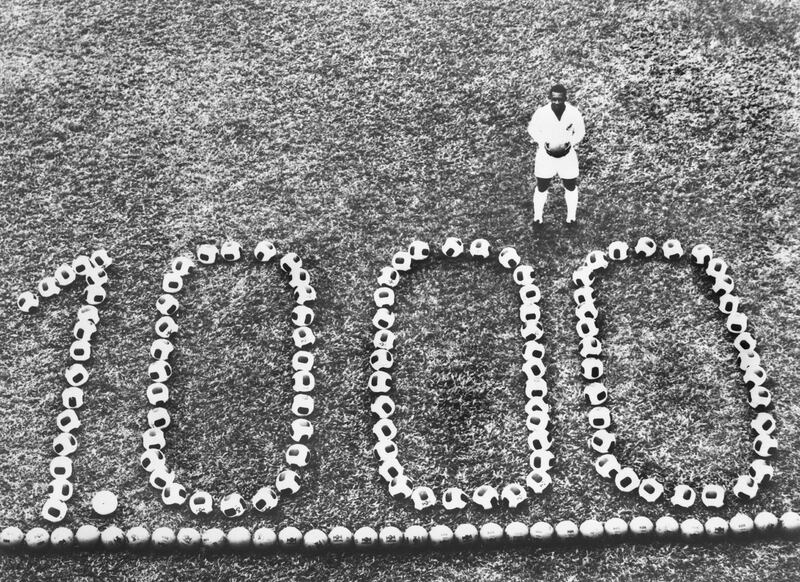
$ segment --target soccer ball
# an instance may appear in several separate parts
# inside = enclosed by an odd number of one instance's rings
[[[625,261],[628,257],[629,245],[623,241],[615,241],[610,243],[608,249],[608,255],[612,260],[617,261]]]
[[[763,368],[757,365],[752,365],[746,369],[743,375],[743,380],[747,388],[750,389],[762,386],[767,379],[766,372]]]
[[[400,274],[397,270],[392,267],[387,267],[382,268],[379,275],[377,279],[378,284],[382,286],[389,287],[396,287],[400,280]]]
[[[169,357],[174,350],[174,345],[168,339],[157,339],[151,344],[150,353],[151,357],[157,360],[168,360]]]
[[[50,539],[51,545],[57,550],[61,551],[72,547],[74,543],[74,535],[71,529],[62,526],[56,528],[51,532]],[[124,532],[122,535],[122,541],[124,544]]]
[[[183,485],[176,483],[171,483],[162,490],[162,500],[165,505],[172,506],[172,505],[179,506],[184,504],[188,498],[188,494],[185,487]]]
[[[534,284],[534,271],[532,267],[528,265],[518,265],[513,272],[513,279],[516,284],[520,286],[526,286]]]
[[[594,301],[594,289],[590,286],[584,286],[582,287],[578,287],[573,293],[573,298],[576,305],[580,305],[581,303],[592,302]]]
[[[597,452],[602,454],[611,452],[616,442],[615,435],[603,429],[595,431],[592,437],[587,440],[590,447]]]
[[[557,523],[554,529],[557,537],[562,540],[572,540],[579,536],[579,529],[577,525],[570,520],[564,520]]]
[[[158,319],[154,327],[156,335],[162,338],[168,338],[179,330],[178,325],[171,316],[163,316]]]
[[[387,418],[393,415],[395,411],[395,403],[389,396],[383,395],[379,395],[375,400],[371,406],[371,411],[381,418]]]
[[[515,249],[511,247],[504,247],[500,252],[498,258],[499,261],[502,266],[507,269],[511,269],[516,268],[519,264],[521,259],[519,255]]]
[[[610,410],[606,407],[602,406],[598,406],[591,409],[588,414],[589,426],[595,429],[601,429],[608,428],[611,424],[611,417]]]
[[[217,256],[219,255],[219,251],[215,245],[209,244],[203,244],[198,246],[196,254],[199,262],[203,264],[213,264],[216,260]]]
[[[241,246],[238,242],[232,241],[225,241],[221,246],[220,254],[224,260],[229,261],[235,261],[241,259]]]
[[[296,253],[290,252],[281,257],[279,262],[279,266],[281,270],[288,274],[289,273],[296,269],[302,268],[303,264],[302,260]]]
[[[546,371],[546,367],[543,361],[538,358],[531,358],[526,360],[522,367],[522,371],[527,377],[529,379],[535,380],[543,377]]]
[[[542,442],[536,443],[536,450],[547,450],[542,448],[549,440],[548,435],[547,434],[551,427],[551,421],[549,416],[547,413],[539,411],[534,411],[527,415],[526,422],[527,429],[533,433],[536,433],[543,436]]]
[[[719,299],[719,309],[722,313],[729,314],[737,311],[740,304],[740,298],[736,296],[729,293],[724,293]]]
[[[695,264],[702,266],[708,264],[713,257],[713,251],[708,245],[704,244],[697,244],[692,248],[691,253],[692,258]]]
[[[274,548],[278,541],[276,532],[272,528],[264,527],[260,527],[253,532],[251,542],[255,549],[262,551]]]
[[[527,474],[526,479],[526,486],[535,494],[541,494],[552,484],[552,480],[547,471],[535,469]]]
[[[174,471],[170,471],[166,466],[158,466],[150,473],[149,482],[152,487],[159,490],[163,490],[167,486],[175,481],[175,475]]]
[[[431,488],[423,486],[420,486],[413,489],[411,498],[416,510],[423,510],[435,505],[437,501],[435,494]]]
[[[617,517],[615,517],[606,521],[604,525],[604,530],[607,535],[612,538],[619,538],[626,535],[629,531],[628,523],[622,519]]]
[[[396,444],[392,441],[385,440],[383,441],[379,441],[373,448],[373,455],[379,460],[383,462],[390,460],[397,459],[398,451]]]
[[[64,408],[71,409],[78,409],[82,407],[84,403],[84,392],[81,388],[75,387],[71,387],[62,391],[62,401]]]
[[[544,334],[544,332],[540,321],[527,321],[520,327],[520,333],[523,338],[527,340],[531,338],[537,340],[541,338]]]
[[[313,302],[318,298],[315,290],[310,284],[301,284],[294,288],[293,295],[296,303],[302,305]]]
[[[463,509],[467,505],[469,498],[465,492],[461,489],[456,487],[452,487],[445,490],[442,496],[442,506],[449,511]]]
[[[462,240],[458,238],[454,237],[448,237],[443,244],[441,249],[443,254],[448,257],[453,258],[460,256],[464,251],[464,246]]]
[[[429,534],[429,538],[432,545],[437,547],[450,544],[454,538],[454,533],[448,526],[442,525],[435,525],[430,528]],[[527,534],[527,527],[526,532]]]
[[[519,293],[520,298],[523,304],[531,304],[538,303],[541,298],[541,292],[538,286],[533,283],[521,286]]]
[[[721,295],[727,293],[731,293],[734,288],[734,281],[729,275],[723,275],[715,278],[712,285],[712,289],[716,294]]]
[[[83,362],[88,360],[91,356],[91,346],[89,342],[80,340],[77,340],[70,345],[70,358],[77,362]]]
[[[66,517],[68,510],[66,503],[59,499],[51,497],[44,504],[41,514],[44,519],[52,523],[57,523],[61,521]]]
[[[576,325],[576,331],[579,337],[583,339],[596,336],[599,332],[595,320],[592,318],[586,318],[578,321]]]
[[[484,544],[491,545],[498,543],[503,540],[504,530],[499,524],[493,522],[489,522],[482,525],[479,529],[479,535],[480,539]]]
[[[370,365],[375,371],[390,369],[393,364],[393,357],[390,351],[383,349],[378,349],[373,351],[370,357]]]
[[[394,348],[394,342],[396,338],[394,333],[387,329],[379,329],[375,334],[373,341],[373,345],[375,348],[390,349]]]
[[[296,392],[309,392],[313,390],[315,386],[315,377],[308,371],[298,371],[293,374],[293,390]]]
[[[680,533],[683,538],[687,540],[695,540],[700,538],[705,534],[705,529],[701,521],[695,518],[689,518],[680,523]]]
[[[751,534],[754,528],[754,522],[750,517],[742,513],[738,513],[729,520],[729,529],[734,535],[741,536]]]
[[[66,287],[73,283],[76,279],[76,273],[69,264],[63,263],[55,270],[54,277],[58,285],[62,287]]]
[[[733,488],[733,492],[736,497],[742,501],[748,501],[753,499],[756,495],[758,491],[758,485],[752,477],[748,475],[742,475],[737,478]]]
[[[603,376],[604,370],[602,361],[596,358],[590,357],[583,360],[581,365],[583,377],[588,380],[596,380]]]
[[[369,389],[374,393],[385,393],[392,389],[393,385],[393,381],[391,375],[384,371],[375,371],[370,377],[368,384]]]
[[[30,313],[39,307],[39,299],[36,295],[29,291],[26,291],[19,295],[17,302],[19,309],[25,313]]]
[[[719,258],[713,258],[708,261],[706,268],[706,274],[710,277],[714,278],[718,278],[723,276],[727,274],[728,269],[728,265],[723,259]]]
[[[541,378],[526,379],[525,394],[528,399],[535,398],[544,398],[548,393],[548,387],[546,381]]]
[[[224,531],[219,528],[213,527],[203,531],[201,537],[201,541],[204,548],[211,551],[215,551],[220,549],[226,544],[226,537]]]
[[[276,478],[276,488],[279,493],[292,495],[298,492],[300,488],[299,476],[294,470],[287,469],[280,472]]]
[[[110,266],[113,262],[106,250],[101,248],[91,253],[90,260],[95,266],[103,268]]]
[[[720,485],[714,484],[705,485],[701,494],[701,500],[706,507],[715,508],[720,508],[724,506],[725,488]]]
[[[470,545],[476,542],[479,538],[479,532],[477,527],[472,524],[464,523],[457,526],[453,532],[455,540],[461,545]]]
[[[629,522],[629,529],[632,534],[637,537],[645,537],[653,533],[655,527],[652,521],[648,518],[644,516],[636,516]]]
[[[778,528],[779,522],[778,518],[773,513],[765,511],[762,511],[755,515],[753,520],[756,530],[762,533],[771,533]]]
[[[220,502],[220,510],[226,517],[231,518],[239,517],[244,514],[246,507],[244,498],[239,493],[230,493],[222,498]]]
[[[683,256],[684,252],[681,245],[679,241],[675,239],[668,239],[662,246],[662,252],[665,258],[669,260],[678,260]]]
[[[536,322],[540,321],[541,315],[541,309],[537,304],[533,303],[529,303],[527,304],[522,304],[519,309],[520,320],[524,323],[528,321],[532,321]]]
[[[254,247],[254,257],[261,262],[269,262],[276,256],[277,252],[274,244],[268,240],[262,240]]]
[[[595,406],[604,404],[607,401],[608,393],[603,383],[599,382],[594,382],[586,385],[583,392],[586,402],[590,405]]]
[[[142,550],[150,545],[151,536],[149,531],[142,526],[133,526],[126,533],[126,540],[128,547],[134,550]]]
[[[86,383],[89,377],[89,372],[81,363],[74,363],[65,370],[65,377],[68,383],[72,386],[80,386]]]
[[[549,450],[553,443],[552,437],[549,431],[545,429],[538,429],[530,432],[527,440],[528,446],[532,451]],[[528,412],[529,417],[533,416],[532,413]]]
[[[384,307],[390,307],[394,305],[395,299],[394,291],[389,287],[380,287],[374,291],[373,297],[375,305],[379,308]]]
[[[487,240],[483,239],[476,239],[471,242],[469,249],[470,255],[474,258],[481,258],[485,259],[489,257],[490,253],[490,246]]]
[[[315,343],[315,337],[313,331],[308,327],[303,326],[295,328],[292,334],[293,342],[298,349],[302,349],[306,347],[311,346]]]
[[[581,266],[573,272],[572,280],[574,284],[578,287],[591,287],[594,282],[594,276],[591,270],[585,266]]]
[[[420,525],[410,525],[404,532],[405,539],[409,547],[414,548],[418,548],[423,546],[428,543],[429,537],[427,529]]]
[[[771,405],[771,394],[768,389],[761,387],[755,387],[749,390],[749,394],[748,403],[751,408],[758,411],[763,411]]]
[[[154,471],[157,467],[165,467],[166,459],[163,453],[160,449],[147,449],[140,457],[140,464],[145,471],[150,472]]]
[[[541,544],[549,542],[552,540],[555,534],[555,530],[553,526],[548,523],[543,521],[540,521],[533,524],[530,528],[529,532],[533,541]]]
[[[176,534],[176,540],[180,549],[185,550],[196,549],[202,544],[202,537],[199,531],[194,528],[180,528]]]
[[[293,399],[291,410],[295,416],[304,417],[310,416],[313,412],[314,408],[314,398],[305,394],[296,394]]]
[[[389,329],[394,325],[395,319],[395,314],[383,307],[378,309],[377,310],[372,321],[374,327],[378,329]]]
[[[238,526],[230,529],[227,536],[228,546],[237,551],[241,551],[250,548],[252,538],[249,530],[246,527]]]
[[[93,264],[89,256],[85,255],[79,255],[72,261],[71,266],[76,275],[82,276],[86,274],[89,270],[96,268],[96,265]]]
[[[391,266],[397,271],[401,272],[405,272],[410,270],[412,266],[412,259],[411,254],[406,251],[399,251],[392,256],[391,262]]]
[[[776,427],[774,418],[771,414],[764,412],[759,412],[751,423],[751,427],[757,434],[772,434]]]
[[[597,472],[601,477],[608,479],[613,479],[621,469],[621,465],[613,454],[607,453],[599,456],[595,461],[594,465]]]
[[[293,355],[292,362],[292,367],[294,371],[310,371],[313,367],[315,358],[313,354],[307,351],[299,350]]]
[[[773,456],[777,451],[777,440],[769,435],[763,434],[758,434],[753,442],[753,450],[759,457],[768,458]]]
[[[305,285],[310,284],[311,280],[310,275],[308,271],[302,268],[298,268],[291,271],[290,276],[289,285],[294,289],[301,285]]]
[[[621,491],[625,493],[629,493],[635,490],[637,490],[640,484],[640,479],[634,470],[629,467],[624,467],[618,471],[615,477],[615,486]]]
[[[506,539],[513,544],[519,543],[529,539],[529,527],[522,522],[516,521],[507,524],[504,531]]]
[[[379,542],[379,534],[374,528],[367,526],[363,526],[355,531],[353,535],[353,541],[356,547],[360,549],[371,549],[377,546]]]
[[[329,542],[327,534],[318,528],[314,528],[305,533],[303,539],[303,544],[305,549],[311,551],[319,551],[325,548]],[[249,531],[245,528],[241,528],[248,532],[248,543],[245,547],[249,547]],[[232,529],[228,536],[230,543]]]
[[[421,241],[414,241],[408,246],[408,251],[413,261],[421,261],[426,259],[430,257],[431,253],[428,243]]]
[[[268,511],[276,508],[279,501],[278,494],[269,486],[260,488],[252,498],[251,502],[253,506],[257,511],[262,512]]]
[[[70,481],[64,478],[55,478],[48,485],[47,492],[48,496],[54,498],[64,501],[70,500],[74,492],[74,486]]]
[[[675,487],[673,495],[670,499],[672,505],[684,508],[689,508],[695,503],[696,497],[696,491],[691,487],[684,484],[680,484]]]
[[[151,428],[164,429],[170,425],[171,420],[168,411],[162,407],[156,407],[148,411],[147,418],[148,424]]]
[[[515,483],[513,483],[505,486],[502,491],[500,497],[502,502],[511,509],[515,509],[524,503],[528,498],[527,493],[524,488]],[[527,526],[526,528],[526,536],[527,534]]]
[[[65,456],[70,455],[77,450],[78,444],[74,436],[69,433],[63,433],[63,432],[54,437],[52,447],[55,453],[60,456]]]
[[[99,267],[94,267],[87,270],[85,274],[85,280],[87,284],[101,286],[107,284],[109,279],[107,274],[105,270]]]
[[[154,548],[158,550],[165,550],[170,548],[175,543],[176,539],[175,533],[171,528],[165,527],[161,527],[154,529],[151,535],[151,543]],[[76,531],[76,539],[78,533]]]
[[[534,358],[543,358],[545,353],[545,349],[544,345],[535,340],[530,340],[525,342],[524,349],[524,357],[526,360]]]
[[[575,309],[575,314],[579,320],[590,319],[595,319],[599,316],[599,312],[593,300],[591,300],[578,304]]]
[[[163,275],[162,285],[162,289],[165,293],[169,293],[173,294],[179,292],[183,287],[183,277],[179,274],[174,272],[170,272]]]
[[[96,330],[96,326],[92,321],[86,320],[78,320],[73,328],[73,337],[78,340],[90,341]]]
[[[796,535],[800,530],[800,515],[793,511],[787,511],[780,517],[780,524],[785,533],[791,535]]]
[[[726,318],[726,327],[728,331],[734,334],[740,334],[746,331],[748,320],[747,315],[734,311]]]
[[[655,253],[657,249],[657,246],[654,240],[648,237],[641,237],[637,242],[634,249],[637,255],[644,258],[652,257]]]
[[[353,534],[348,528],[341,526],[335,526],[329,531],[328,536],[329,542],[331,546],[337,549],[345,548],[351,545],[353,541]]]
[[[499,501],[499,495],[496,489],[489,485],[483,485],[475,489],[472,498],[474,502],[486,510],[492,509],[498,505]]]
[[[404,470],[402,466],[396,458],[388,458],[390,459],[383,460],[378,470],[379,474],[386,482],[390,482],[393,479],[404,474]]]
[[[87,549],[96,546],[100,539],[100,531],[95,525],[83,525],[78,528],[75,533],[75,541],[79,547]]]
[[[44,277],[38,284],[37,288],[40,295],[44,298],[52,297],[59,294],[61,290],[55,277]]]
[[[154,406],[167,402],[169,399],[169,389],[164,383],[151,383],[147,389],[147,398],[149,403]]]
[[[56,418],[56,423],[59,429],[63,432],[72,432],[81,426],[81,423],[74,410],[69,409],[61,412]]]
[[[202,490],[198,490],[193,493],[189,499],[189,510],[195,515],[206,515],[211,514],[213,507],[213,499],[210,494]]]
[[[291,466],[304,467],[308,465],[309,461],[310,451],[308,447],[302,444],[292,444],[287,449],[285,455],[286,462]]]
[[[162,383],[170,378],[172,374],[172,368],[168,362],[159,359],[151,363],[148,368],[148,374],[153,382],[162,382]]]
[[[582,522],[579,527],[580,536],[588,540],[594,541],[602,537],[604,533],[603,523],[594,519],[589,519]]]
[[[163,432],[159,429],[155,428],[151,428],[142,434],[143,449],[163,449],[166,445],[166,444]]]
[[[195,263],[191,258],[187,257],[175,257],[171,262],[171,270],[175,273],[182,277],[188,275],[195,267]]]
[[[159,297],[156,302],[156,310],[163,315],[168,316],[174,315],[180,307],[180,304],[174,296],[170,294],[164,294]]]
[[[747,352],[751,352],[755,350],[757,344],[755,339],[750,333],[744,332],[737,335],[733,342],[735,347],[740,354]]]
[[[585,264],[590,270],[594,271],[607,268],[609,265],[609,263],[604,252],[602,251],[596,250],[590,252],[587,256],[585,260]]]
[[[406,476],[401,474],[391,479],[388,486],[388,490],[391,497],[395,499],[406,499],[410,498],[413,492],[411,485],[411,481]]]

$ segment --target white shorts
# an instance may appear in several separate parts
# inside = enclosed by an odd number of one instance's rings
[[[576,179],[578,176],[578,160],[576,152],[573,148],[563,158],[555,158],[546,153],[543,147],[538,147],[535,160],[534,174],[536,178],[550,179],[557,175],[562,179]]]

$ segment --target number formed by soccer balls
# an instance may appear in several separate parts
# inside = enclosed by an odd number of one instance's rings
[[[392,353],[396,337],[392,329],[395,323],[395,288],[401,280],[401,274],[410,271],[417,263],[431,259],[434,255],[428,243],[414,240],[406,250],[397,252],[391,259],[391,265],[382,269],[377,279],[379,286],[373,294],[376,311],[372,321],[376,330],[370,362],[373,371],[368,381],[368,389],[375,395],[371,410],[378,419],[372,429],[378,441],[372,450],[379,463],[379,474],[387,482],[390,496],[400,499],[410,499],[417,510],[424,510],[437,504],[440,496],[426,485],[414,486],[398,459],[398,448],[394,440],[398,432],[392,419],[396,409],[394,401],[388,394],[394,387],[391,371],[394,361]],[[522,370],[526,378],[525,392],[528,399],[526,407],[531,469],[524,480],[529,490],[537,494],[544,492],[552,482],[549,473],[552,463],[549,405],[545,400],[548,392],[545,376],[543,333],[539,303],[542,294],[534,282],[533,268],[520,264],[520,256],[514,248],[506,247],[499,252],[498,261],[503,268],[512,272],[512,279],[518,285],[520,301],[519,314],[521,322],[520,333],[525,342]],[[528,500],[527,488],[513,481],[503,487],[502,492],[487,484],[476,487],[470,497],[459,487],[448,488],[441,495],[442,506],[448,510],[463,509],[470,500],[487,511],[502,503],[514,509]],[[451,236],[442,244],[440,258],[446,261],[463,255],[466,247],[460,239]],[[484,239],[476,239],[469,244],[468,253],[473,259],[484,260],[491,256],[491,245]]]

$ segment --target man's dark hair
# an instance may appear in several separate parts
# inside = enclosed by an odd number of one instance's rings
[[[566,88],[561,84],[554,84],[550,89],[548,95],[549,95],[555,92],[556,93],[562,93],[566,96],[567,92]]]

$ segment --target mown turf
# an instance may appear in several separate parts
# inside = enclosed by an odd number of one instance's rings
[[[322,527],[521,519],[655,516],[669,509],[618,494],[591,470],[572,311],[570,273],[589,250],[643,235],[708,243],[729,262],[770,376],[782,448],[775,480],[747,510],[798,508],[800,291],[797,217],[798,11],[790,2],[659,2],[642,5],[628,2],[258,3],[9,3],[0,12],[0,188],[3,323],[0,392],[4,398],[0,515],[3,524],[38,525],[77,296],[72,290],[29,318],[12,307],[12,298],[79,252],[105,245],[117,259],[95,349],[76,463],[78,489],[68,524],[95,522],[87,505],[93,491],[108,487],[120,494],[119,524],[215,524],[163,509],[137,465],[140,432],[146,424],[146,368],[161,274],[173,255],[231,237],[250,247],[263,237],[302,255],[317,288],[318,433],[303,492],[270,517],[248,516],[242,523]],[[542,291],[557,460],[553,489],[522,512],[424,514],[390,500],[371,459],[368,371],[372,288],[379,268],[415,237],[439,244],[450,234],[514,245],[535,268]],[[435,487],[506,483],[525,473],[524,412],[513,282],[498,268],[465,263],[421,269],[399,286],[396,413],[401,454],[409,474]],[[649,474],[695,482],[729,482],[748,465],[748,416],[722,319],[691,268],[658,262],[620,265],[597,286],[621,458]],[[290,418],[289,288],[275,269],[236,264],[203,269],[187,284],[175,365],[169,456],[183,482],[221,495],[236,488],[249,495],[279,470]],[[569,579],[797,578],[797,545],[780,542],[717,547],[651,546],[417,556],[271,557],[4,557],[0,562],[3,579],[91,578],[460,579]],[[531,225],[532,150],[524,126],[553,81],[563,81],[587,120],[578,228],[564,228],[560,188],[550,199],[544,228]],[[721,514],[731,516],[741,505],[731,502]]]

